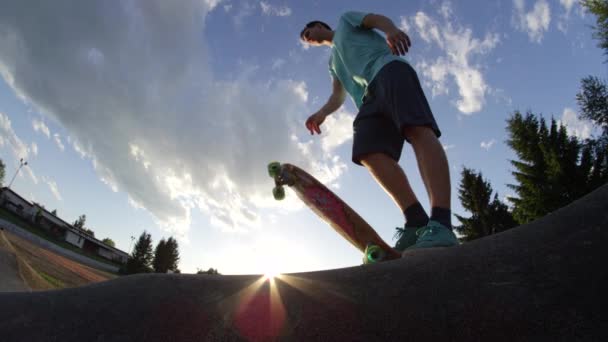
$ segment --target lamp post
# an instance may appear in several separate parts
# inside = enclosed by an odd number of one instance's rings
[[[10,188],[12,184],[19,172],[23,166],[27,166],[28,164],[28,162],[26,160],[25,163],[23,158],[21,158],[20,161],[20,165],[16,172],[15,173],[10,183],[9,182],[8,188]]]
[[[129,249],[130,253],[132,252],[131,250],[133,243],[135,239],[135,237],[133,236],[129,237],[131,238],[131,241]]]

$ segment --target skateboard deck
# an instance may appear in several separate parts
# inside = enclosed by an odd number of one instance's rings
[[[388,245],[366,221],[334,193],[307,172],[294,165],[287,163],[272,162],[268,166],[269,175],[275,180],[275,187],[272,192],[275,199],[280,200],[285,197],[284,185],[288,185],[307,206],[344,238],[364,254],[363,261],[366,264],[400,258],[401,254]]]

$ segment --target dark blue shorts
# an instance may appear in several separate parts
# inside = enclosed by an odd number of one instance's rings
[[[385,153],[395,160],[399,161],[406,138],[403,134],[404,127],[413,126],[426,126],[432,129],[438,138],[442,136],[440,132],[415,71],[407,62],[393,61],[384,66],[369,85],[361,106],[353,124],[354,133],[352,157],[352,161],[361,166],[360,158],[369,153]]]

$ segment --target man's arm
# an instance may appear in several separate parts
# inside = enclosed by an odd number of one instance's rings
[[[334,77],[333,80],[333,88],[331,96],[327,102],[320,110],[313,114],[306,120],[305,125],[311,134],[318,133],[316,134],[321,134],[320,126],[324,121],[326,117],[340,108],[344,102],[346,93],[344,87],[338,79]]]
[[[398,28],[394,24],[390,18],[381,15],[370,13],[365,16],[362,23],[363,27],[368,28],[376,28],[386,33],[391,30]]]
[[[405,55],[408,51],[411,44],[409,37],[394,24],[391,19],[381,15],[370,13],[363,18],[362,27],[370,29],[375,28],[383,31],[386,35],[388,43],[393,53],[397,55]]]
[[[334,77],[332,85],[332,93],[327,102],[318,112],[321,113],[325,116],[327,116],[339,109],[343,104],[345,100],[346,94],[344,87],[338,79]]]

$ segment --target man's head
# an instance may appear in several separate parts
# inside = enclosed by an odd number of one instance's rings
[[[309,44],[316,45],[322,45],[324,41],[328,41],[331,40],[331,35],[332,31],[331,27],[327,24],[321,21],[312,21],[307,24],[301,32],[300,35],[301,40]]]

